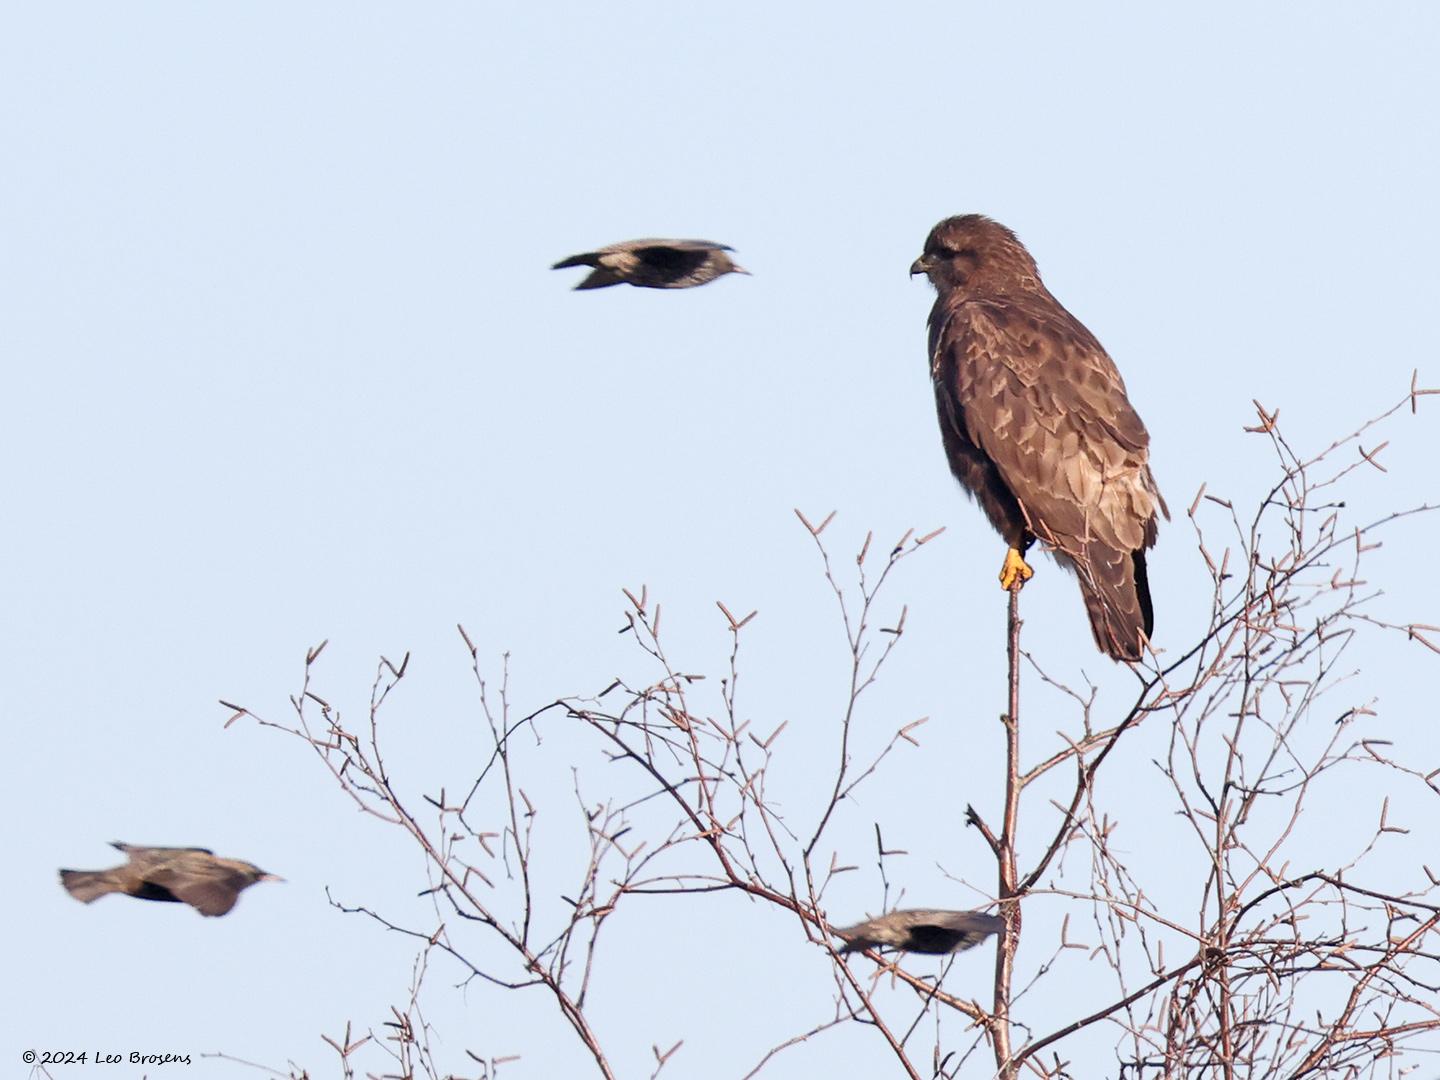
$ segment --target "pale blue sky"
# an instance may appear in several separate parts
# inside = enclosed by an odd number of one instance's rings
[[[481,742],[459,621],[493,675],[508,650],[518,708],[600,688],[635,659],[619,627],[623,586],[650,585],[687,666],[718,671],[728,641],[713,601],[762,612],[747,638],[745,694],[758,731],[791,722],[793,792],[827,769],[845,656],[833,605],[792,508],[840,512],[828,535],[843,563],[870,527],[883,539],[946,525],[945,537],[904,567],[891,597],[911,605],[908,638],[875,702],[872,736],[927,713],[924,746],[867,795],[848,832],[862,856],[884,815],[917,904],[979,903],[943,875],[992,880],[979,838],[958,819],[965,800],[994,797],[1003,648],[998,539],[951,481],[939,446],[923,340],[931,290],[905,272],[936,219],[981,210],[1020,233],[1056,295],[1107,344],[1153,434],[1155,472],[1175,514],[1152,560],[1159,646],[1186,644],[1208,614],[1204,574],[1183,514],[1202,482],[1244,503],[1271,474],[1250,399],[1280,408],[1291,441],[1312,451],[1400,398],[1414,368],[1439,385],[1440,8],[1432,4],[1158,5],[771,5],[171,3],[8,4],[0,14],[0,447],[6,473],[0,636],[7,759],[1,1069],[27,1048],[222,1051],[270,1064],[330,1069],[318,1032],[381,1023],[405,992],[412,948],[326,906],[324,891],[424,921],[418,860],[400,840],[352,811],[301,749],[244,723],[222,731],[221,696],[281,720],[308,647],[327,637],[320,692],[358,719],[378,654],[414,657],[393,717],[414,791],[464,785]],[[768,1046],[823,1018],[832,991],[826,959],[778,915],[720,898],[614,920],[594,1011],[623,1075],[649,1074],[651,1045],[686,1041],[677,1076],[741,1076]],[[82,908],[60,891],[54,869],[107,865],[109,840],[208,845],[288,878],[250,891],[227,919],[117,899]],[[437,966],[427,1003],[453,1069],[463,1050],[525,1056],[507,1075],[544,1077],[583,1067],[547,1000],[450,991],[459,975]],[[752,274],[677,294],[623,288],[579,295],[550,262],[591,246],[640,235],[702,236],[731,244]],[[1026,643],[1058,673],[1124,694],[1131,676],[1094,653],[1074,583],[1043,558],[1026,596]],[[1385,737],[1435,753],[1434,657],[1419,648],[1364,657],[1355,695],[1376,698]],[[1391,426],[1390,473],[1368,475],[1352,507],[1358,519],[1437,497],[1434,409]],[[1376,556],[1381,615],[1440,623],[1432,521],[1420,520]],[[878,1040],[853,1030],[815,1041],[773,1074],[887,1067]],[[557,851],[577,815],[558,732],[552,770],[528,790],[552,806]],[[830,902],[834,920],[878,908],[881,884],[868,868]],[[947,985],[983,991],[990,960],[968,956]],[[641,951],[655,925],[666,928],[665,963]],[[251,1075],[204,1061],[188,1077]],[[1385,792],[1361,792],[1337,816],[1379,803]]]

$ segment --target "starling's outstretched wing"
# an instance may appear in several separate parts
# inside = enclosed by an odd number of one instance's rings
[[[147,874],[147,881],[168,891],[183,902],[189,904],[205,916],[220,916],[229,912],[235,905],[241,892],[258,879],[257,874],[246,864],[238,864],[231,860],[213,858],[206,860],[178,860],[155,868]]]
[[[136,845],[115,841],[110,846],[125,853],[130,863],[142,868],[187,854],[195,854],[213,856],[213,850],[199,847],[159,847]]]
[[[693,280],[712,259],[718,247],[697,247],[688,242],[663,245],[652,245],[636,248],[632,253],[643,273],[657,280],[678,282]]]
[[[620,242],[602,247],[589,254],[599,256],[616,253],[630,253],[658,249],[663,249],[680,252],[709,253],[719,251],[734,251],[733,247],[708,240],[689,239],[645,238]]]

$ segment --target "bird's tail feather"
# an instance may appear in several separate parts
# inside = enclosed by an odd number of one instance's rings
[[[552,265],[552,269],[561,269],[579,266],[598,266],[598,256],[594,253],[582,253],[560,260]]]
[[[1144,633],[1147,639],[1152,636],[1154,628],[1154,616],[1153,605],[1148,582],[1148,573],[1144,549],[1132,552],[1132,562],[1135,585],[1142,616]]]
[[[1084,560],[1075,560],[1082,593],[1096,643],[1100,650],[1118,660],[1139,660],[1142,656],[1142,640],[1148,640],[1153,630],[1153,609],[1149,590],[1143,549],[1132,552],[1119,551],[1096,544],[1089,544]]]
[[[60,875],[63,885],[76,899],[88,904],[105,895],[119,890],[120,886],[112,879],[107,871],[89,871],[61,870]]]

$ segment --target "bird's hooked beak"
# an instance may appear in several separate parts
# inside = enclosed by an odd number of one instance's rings
[[[927,274],[933,265],[933,261],[929,255],[922,255],[913,262],[909,272],[912,277],[918,274]]]

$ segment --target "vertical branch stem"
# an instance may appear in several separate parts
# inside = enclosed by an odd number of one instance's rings
[[[1014,959],[1021,923],[1017,892],[1017,867],[1015,838],[1021,787],[1018,731],[1020,699],[1019,641],[1022,622],[1019,616],[1019,596],[1023,581],[1018,579],[1009,591],[1007,627],[1008,693],[1007,711],[1002,717],[1006,738],[1006,780],[1004,809],[997,849],[999,912],[1007,922],[998,942],[995,970],[992,1037],[998,1076],[1004,1080],[1013,1080],[1018,1070],[1012,1060],[1009,1010]]]

